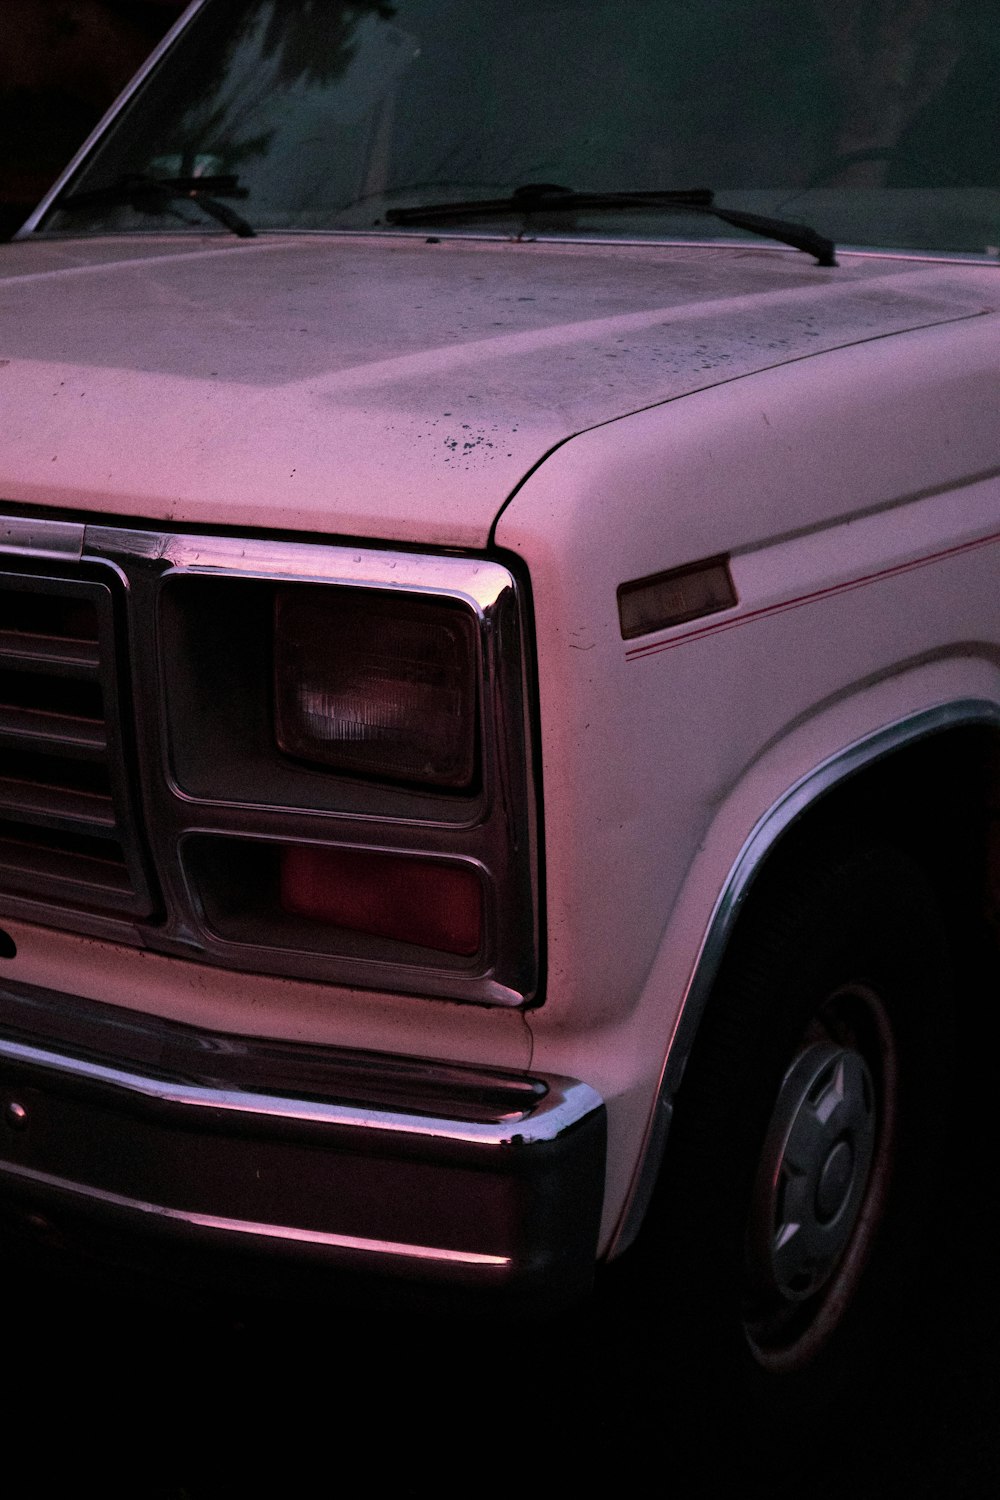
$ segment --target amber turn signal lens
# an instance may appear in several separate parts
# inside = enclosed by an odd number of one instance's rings
[[[304,845],[284,846],[280,866],[280,902],[285,912],[362,933],[418,945],[454,955],[471,956],[480,950],[482,939],[482,887],[474,867],[387,854]]]
[[[626,640],[667,628],[733,607],[738,601],[730,573],[728,557],[720,556],[620,585],[618,592],[621,633]]]

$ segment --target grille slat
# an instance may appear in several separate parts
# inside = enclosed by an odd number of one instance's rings
[[[69,842],[63,848],[57,843],[43,843],[36,838],[23,841],[17,838],[0,837],[0,885],[6,886],[11,879],[22,892],[81,906],[128,910],[134,901],[131,883],[124,863],[111,857],[102,858],[73,847]]]
[[[0,704],[0,746],[7,745],[19,749],[34,751],[39,754],[71,754],[104,759],[108,749],[106,729],[103,723]]]
[[[97,643],[82,640],[64,639],[17,631],[0,629],[0,669],[29,670],[67,675],[96,676],[99,665],[99,651]]]
[[[43,826],[73,830],[102,830],[113,834],[117,827],[111,795],[45,784],[0,775],[0,817],[20,821],[26,818]]]
[[[150,914],[152,908],[131,803],[118,706],[118,664],[112,590],[106,583],[31,574],[0,573],[0,894],[50,906],[138,917]]]

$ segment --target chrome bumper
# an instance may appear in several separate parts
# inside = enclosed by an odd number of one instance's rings
[[[8,1228],[39,1226],[47,1236],[71,1244],[96,1225],[140,1242],[158,1238],[427,1286],[433,1284],[563,1303],[585,1291],[593,1271],[603,1188],[605,1125],[603,1102],[589,1086],[568,1079],[528,1077],[363,1053],[224,1036],[28,987],[0,986],[0,1208]]]

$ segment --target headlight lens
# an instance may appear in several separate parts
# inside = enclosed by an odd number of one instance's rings
[[[476,621],[467,606],[419,597],[331,587],[280,587],[276,595],[274,649],[276,737],[280,748],[288,755],[343,771],[459,789],[471,786],[476,766]]]

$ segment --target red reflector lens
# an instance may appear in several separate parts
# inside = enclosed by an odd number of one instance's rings
[[[482,939],[482,896],[480,880],[473,868],[396,856],[302,845],[284,847],[281,858],[280,899],[285,912],[360,932],[467,957],[479,951]]]

